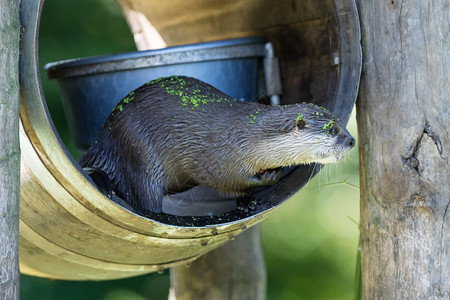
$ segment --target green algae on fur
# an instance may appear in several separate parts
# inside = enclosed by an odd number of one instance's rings
[[[252,124],[256,124],[256,119],[257,115],[259,115],[261,111],[260,109],[257,109],[254,114],[250,114],[249,117],[251,125]]]
[[[122,99],[119,103],[113,110],[112,115],[114,115],[114,112],[117,111],[123,111],[123,105],[126,104],[130,103],[133,99],[134,101],[134,91],[131,91],[126,97]]]
[[[156,84],[165,89],[167,93],[180,98],[181,105],[187,108],[191,108],[193,110],[198,107],[210,103],[217,103],[235,101],[234,99],[226,98],[217,94],[218,90],[209,86],[208,85],[207,90],[201,90],[198,85],[194,86],[188,85],[184,79],[177,76],[171,76],[169,77],[165,77],[153,80],[146,84],[152,84]]]
[[[334,119],[332,118],[329,122],[323,125],[322,129],[323,131],[327,131],[331,129],[333,127],[334,123]]]
[[[122,101],[125,103],[128,103],[132,101],[134,98],[134,91],[130,92]]]

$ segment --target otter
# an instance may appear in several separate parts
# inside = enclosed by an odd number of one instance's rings
[[[98,138],[84,154],[80,161],[80,166],[106,174],[110,182],[112,191],[134,208],[159,213],[162,209],[162,199],[165,194],[181,192],[200,184],[213,188],[226,195],[237,196],[245,195],[255,187],[274,184],[280,179],[283,167],[316,162],[324,164],[339,161],[356,142],[340,121],[324,108],[306,103],[281,106],[270,106],[252,102],[243,102],[232,98],[209,84],[193,78],[182,76],[171,76],[150,81],[130,93],[118,103],[106,121]]]

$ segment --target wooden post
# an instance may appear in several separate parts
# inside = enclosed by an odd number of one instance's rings
[[[0,299],[19,299],[19,265],[18,248],[19,226],[19,201],[20,179],[19,174],[20,160],[19,137],[19,91],[18,68],[20,28],[19,21],[19,0],[6,0],[0,2],[0,129]]]
[[[219,248],[208,253],[192,263],[189,267],[182,266],[171,269],[171,289],[169,297],[170,300],[209,299],[221,300],[234,299],[245,299],[252,300],[265,299],[266,289],[266,273],[260,238],[260,224],[235,237],[236,239],[227,243]]]
[[[448,1],[425,1],[421,0],[397,1],[358,0],[362,32],[363,54],[363,70],[357,108],[357,118],[359,130],[361,189],[361,249],[364,299],[450,299],[450,192],[448,163],[450,114],[449,110],[450,88],[450,30]]]

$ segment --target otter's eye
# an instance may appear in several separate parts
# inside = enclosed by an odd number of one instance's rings
[[[334,128],[331,128],[329,132],[330,132],[331,135],[336,135],[340,132],[339,131],[336,127],[332,127]]]

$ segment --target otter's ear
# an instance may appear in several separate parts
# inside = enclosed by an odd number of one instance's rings
[[[304,126],[305,122],[302,120],[294,120],[290,119],[292,120],[285,120],[285,121],[281,129],[283,131],[289,132],[297,128],[300,129]]]
[[[306,121],[302,119],[296,119],[295,122],[295,126],[299,129],[301,129],[305,127],[306,123]]]

